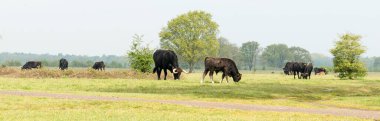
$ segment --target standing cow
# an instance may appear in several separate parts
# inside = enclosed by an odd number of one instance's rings
[[[298,78],[299,79],[301,78],[299,74],[301,73],[301,75],[304,69],[303,66],[304,63],[292,62],[287,62],[284,68],[283,69],[285,74],[289,75],[292,74],[294,75],[294,79],[296,79],[296,74]]]
[[[314,69],[315,75],[323,73],[326,74],[328,73],[326,69],[325,68],[321,68],[315,67]]]
[[[213,78],[213,74],[214,72],[218,73],[219,72],[223,72],[222,79],[220,82],[221,84],[225,76],[228,84],[228,80],[227,76],[232,77],[234,82],[238,82],[241,80],[242,74],[240,74],[234,61],[230,59],[226,58],[220,58],[206,57],[205,60],[204,65],[205,63],[205,68],[201,82],[202,84],[204,81],[204,79],[208,72],[211,80],[213,84],[214,83]]]
[[[40,61],[29,61],[27,62],[23,65],[21,69],[24,70],[25,69],[29,69],[36,68],[37,69],[42,67],[42,65]]]
[[[305,67],[303,73],[300,75],[304,78],[302,79],[307,79],[309,76],[309,79],[311,79],[311,75],[313,68],[313,64],[311,63],[307,63],[309,64],[305,64]]]
[[[105,65],[103,61],[99,61],[101,62],[95,62],[93,66],[91,67],[96,70],[100,70],[103,71],[101,70],[105,71]]]
[[[63,58],[59,60],[59,69],[63,70],[67,70],[68,68],[68,61],[65,59]]]
[[[161,79],[160,76],[162,69],[164,70],[164,80],[166,80],[167,74],[167,68],[173,75],[175,80],[179,80],[182,72],[187,73],[186,71],[181,69],[178,64],[178,59],[176,54],[171,50],[156,50],[153,55],[155,66],[153,70],[153,73],[157,72],[158,81],[159,80]]]

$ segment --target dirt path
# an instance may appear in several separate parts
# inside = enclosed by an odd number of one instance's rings
[[[348,109],[338,108],[316,109],[310,109],[293,107],[279,106],[265,106],[261,105],[241,104],[222,103],[216,102],[212,102],[190,101],[168,100],[156,100],[152,99],[134,98],[109,97],[103,96],[87,96],[83,95],[65,94],[59,94],[47,93],[37,92],[15,91],[8,91],[0,90],[0,94],[7,95],[27,96],[38,97],[56,98],[65,99],[72,99],[89,100],[112,101],[122,101],[145,102],[155,102],[167,104],[175,104],[180,105],[200,107],[207,108],[216,108],[231,109],[235,109],[253,111],[264,111],[287,112],[296,112],[314,114],[332,115],[339,116],[348,116],[380,120],[380,111],[370,111],[364,110]]]

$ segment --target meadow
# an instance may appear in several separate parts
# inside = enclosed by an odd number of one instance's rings
[[[126,97],[150,99],[171,100],[192,100],[210,102],[220,102],[238,104],[247,104],[297,107],[315,109],[332,107],[380,111],[380,73],[371,73],[365,78],[358,80],[341,80],[332,75],[312,75],[311,80],[307,80],[293,79],[293,76],[286,76],[279,72],[274,73],[266,72],[243,72],[242,80],[238,83],[234,83],[230,77],[230,83],[224,82],[220,85],[221,74],[213,76],[217,83],[212,84],[208,76],[205,77],[206,83],[200,85],[201,73],[183,74],[180,80],[174,80],[170,75],[167,80],[155,80],[155,74],[144,74],[126,70],[111,70],[104,72],[100,72],[88,70],[71,70],[64,72],[45,69],[41,70],[23,71],[11,69],[0,69],[0,90],[18,90],[30,92],[38,92],[101,96],[118,97]],[[283,112],[250,111],[191,107],[178,105],[142,102],[114,101],[96,101],[65,99],[55,99],[49,98],[20,96],[0,95],[0,120],[306,120],[367,120],[361,118],[299,113]]]

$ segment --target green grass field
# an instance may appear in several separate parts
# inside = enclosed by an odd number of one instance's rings
[[[127,97],[134,97],[150,99],[179,100],[191,100],[248,104],[266,105],[300,107],[305,108],[318,108],[335,107],[359,109],[372,110],[380,110],[380,73],[370,73],[366,78],[359,80],[339,80],[332,75],[320,76],[312,76],[312,80],[301,80],[295,79],[291,76],[286,76],[278,73],[272,74],[264,72],[256,74],[251,74],[248,72],[244,72],[241,82],[237,83],[220,83],[211,84],[207,75],[206,79],[206,83],[200,85],[201,73],[185,74],[182,76],[182,80],[172,80],[172,76],[167,80],[141,79],[114,79],[110,78],[106,79],[70,78],[24,78],[0,77],[0,90],[18,90],[38,92],[63,93],[86,95]],[[92,101],[61,99],[55,99],[31,97],[0,95],[0,120],[115,120],[306,120],[363,120],[358,118],[296,113],[263,112],[219,109],[210,109],[166,104],[146,103],[128,102]],[[221,74],[214,77],[217,83],[221,78]]]

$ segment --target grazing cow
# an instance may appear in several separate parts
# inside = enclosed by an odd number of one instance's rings
[[[37,69],[42,67],[42,65],[40,61],[29,61],[27,62],[23,65],[21,69],[24,70],[24,69],[28,69],[37,68]]]
[[[96,70],[102,70],[100,71],[104,70],[105,72],[105,65],[103,61],[99,61],[101,62],[95,62],[93,66],[91,67]]]
[[[292,75],[291,74],[293,70],[293,64],[296,62],[287,62],[285,65],[284,69],[283,67],[284,74],[288,75]]]
[[[215,71],[217,75],[218,72],[223,72],[222,79],[220,82],[221,84],[225,76],[228,84],[228,80],[227,76],[232,77],[234,82],[238,82],[241,80],[242,74],[240,74],[234,61],[230,59],[226,58],[220,58],[206,57],[204,61],[205,67],[205,71],[204,69],[203,76],[201,82],[202,84],[204,81],[204,79],[208,72],[211,80],[213,84],[214,83],[213,78],[213,74]]]
[[[305,64],[304,70],[302,74],[300,75],[304,78],[302,79],[307,79],[309,76],[309,79],[311,79],[311,75],[313,68],[313,64],[311,63],[307,63],[309,64]]]
[[[187,73],[186,71],[181,69],[178,64],[178,59],[176,54],[171,50],[156,50],[153,55],[155,66],[153,70],[153,73],[157,73],[158,80],[162,79],[160,77],[160,75],[163,68],[164,72],[164,80],[166,80],[167,74],[167,70],[174,74],[173,75],[175,80],[179,80],[182,72]]]
[[[322,73],[327,74],[327,70],[325,68],[321,68],[315,67],[314,69],[315,75],[320,74]]]
[[[59,69],[64,70],[68,69],[68,61],[65,59],[63,58],[59,60]]]
[[[301,78],[299,74],[302,73],[303,73],[304,69],[304,64],[306,63],[292,62],[287,62],[284,68],[283,69],[285,74],[289,75],[292,74],[294,75],[294,79],[296,78],[296,74],[299,80]]]

